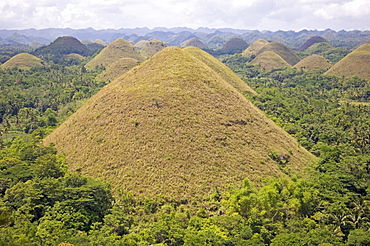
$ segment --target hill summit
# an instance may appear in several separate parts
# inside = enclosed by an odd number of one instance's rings
[[[7,61],[5,63],[1,65],[1,68],[7,68],[16,67],[22,69],[29,69],[33,67],[42,66],[44,65],[42,60],[39,58],[30,54],[26,53],[21,53],[14,56]]]
[[[111,182],[113,190],[123,189],[131,191],[134,195],[153,198],[168,197],[172,199],[195,199],[218,189],[224,191],[230,186],[239,186],[245,177],[257,181],[270,176],[284,176],[283,168],[294,171],[301,171],[312,161],[313,156],[299,146],[295,140],[270,120],[228,82],[223,79],[217,71],[185,50],[175,47],[167,47],[140,65],[124,74],[103,88],[66,121],[45,139],[45,144],[54,143],[60,152],[65,153],[69,168]]]

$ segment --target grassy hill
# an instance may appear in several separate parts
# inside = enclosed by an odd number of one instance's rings
[[[45,144],[55,143],[60,152],[66,155],[69,168],[111,182],[113,190],[125,189],[140,197],[167,197],[180,200],[195,199],[218,189],[224,191],[230,186],[239,186],[246,176],[255,182],[267,177],[284,175],[283,169],[301,172],[314,158],[289,135],[276,125],[216,72],[191,54],[176,47],[168,47],[106,86],[93,97],[66,121],[45,139]]]
[[[145,45],[149,43],[149,41],[147,40],[141,40],[134,45],[134,46],[138,48],[138,49],[142,49]]]
[[[316,43],[312,45],[301,53],[302,54],[307,56],[310,55],[315,54],[320,55],[329,60],[330,62],[335,63],[337,62],[346,56],[349,52],[349,51],[344,48],[340,47],[333,47],[330,43],[324,42],[320,42],[322,43]]]
[[[158,52],[168,46],[163,42],[157,39],[154,39],[150,41],[142,48],[141,52],[144,56],[149,57],[151,57]]]
[[[145,58],[139,51],[139,50],[126,40],[120,38],[112,42],[107,46],[98,54],[90,61],[84,66],[88,69],[93,69],[97,66],[102,66],[106,67],[121,58],[132,58],[141,61],[145,60]]]
[[[133,58],[122,58],[114,62],[107,67],[102,73],[98,75],[96,79],[100,81],[104,81],[108,83],[112,81],[138,64],[139,61]]]
[[[81,61],[85,59],[86,58],[80,55],[75,53],[71,53],[71,54],[66,55],[62,58],[67,59],[72,59],[76,60]]]
[[[370,44],[364,44],[353,51],[341,60],[332,66],[326,73],[332,75],[349,77],[352,76],[357,76],[366,79],[370,78]]]
[[[82,44],[79,40],[74,37],[68,36],[63,36],[65,37],[60,37],[53,41],[53,42],[46,46],[44,46],[36,50],[34,53],[36,56],[51,57],[63,57],[63,56],[68,54],[75,53],[84,56],[88,56],[92,55],[94,51],[90,50],[86,45]]]
[[[230,38],[220,49],[220,51],[224,54],[232,54],[244,51],[248,46],[248,45],[243,39],[239,38]]]
[[[264,51],[255,57],[250,63],[250,64],[258,66],[262,68],[267,71],[271,71],[271,70],[280,68],[285,67],[291,67],[291,65],[284,60],[281,56],[276,53],[272,51]]]
[[[249,45],[242,53],[243,56],[248,57],[252,56],[253,55],[257,55],[260,50],[266,45],[269,43],[267,40],[262,39],[258,39]]]
[[[209,67],[211,68],[217,73],[226,81],[232,85],[234,87],[241,93],[243,93],[247,91],[256,94],[256,92],[251,88],[242,80],[229,68],[211,55],[210,54],[195,47],[188,47],[183,50],[194,56],[203,62]]]
[[[315,36],[308,39],[308,40],[297,49],[297,51],[303,51],[315,44],[318,43],[327,42],[328,44],[328,41],[324,38],[319,36]]]
[[[1,68],[7,68],[16,67],[22,69],[29,69],[33,67],[42,66],[43,66],[43,61],[39,58],[33,55],[26,53],[21,53],[14,56],[1,65]]]
[[[326,69],[330,67],[331,67],[331,65],[328,61],[327,59],[320,55],[313,54],[303,59],[295,65],[293,66],[296,68],[305,70],[305,69],[309,70]]]
[[[300,60],[300,58],[290,49],[285,45],[281,43],[277,42],[272,42],[267,44],[260,49],[257,54],[258,55],[266,51],[272,51],[274,52],[283,58],[286,62],[292,66],[299,62]]]
[[[192,38],[188,40],[187,40],[182,43],[181,47],[186,47],[191,46],[199,48],[204,50],[208,50],[209,48],[208,46],[198,39],[196,38]]]

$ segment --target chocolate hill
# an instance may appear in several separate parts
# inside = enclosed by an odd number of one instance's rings
[[[33,67],[42,66],[44,65],[42,60],[39,58],[33,55],[26,53],[21,53],[14,56],[7,61],[3,64],[2,63],[1,68],[7,68],[16,67],[22,69],[29,69]]]
[[[348,77],[353,76],[357,76],[366,79],[370,78],[370,44],[364,44],[353,51],[331,67],[325,74]]]
[[[285,45],[281,43],[277,42],[271,42],[262,47],[257,53],[257,55],[258,55],[266,51],[272,51],[279,55],[281,57],[289,64],[292,66],[293,66],[300,61],[300,58],[290,49]]]
[[[303,59],[295,65],[293,66],[296,68],[306,70],[311,70],[326,69],[330,67],[331,67],[331,65],[328,61],[327,59],[320,55],[313,54]]]
[[[112,81],[138,64],[139,61],[133,58],[122,58],[117,61],[114,62],[107,67],[103,72],[98,75],[96,79],[100,81],[104,81],[104,82],[108,83]]]
[[[243,56],[249,57],[253,55],[256,56],[263,47],[269,43],[269,42],[263,39],[258,39],[249,45],[242,53]]]
[[[209,47],[203,43],[203,42],[196,38],[192,38],[188,40],[187,40],[182,43],[181,47],[186,47],[191,46],[199,48],[205,50],[209,49]]]
[[[145,60],[145,58],[139,51],[139,50],[126,40],[120,38],[112,42],[107,46],[98,54],[90,61],[84,66],[88,69],[93,69],[97,66],[102,66],[106,67],[112,63],[122,58],[133,58],[139,61],[141,61]]]
[[[273,51],[264,51],[255,57],[250,63],[250,64],[258,66],[262,68],[267,71],[272,71],[270,70],[286,67],[291,67],[291,65],[285,61],[282,57]]]
[[[140,197],[180,199],[196,199],[216,190],[224,191],[231,186],[240,186],[243,179],[247,177],[257,182],[264,178],[274,176],[284,176],[283,168],[297,174],[313,161],[314,157],[304,149],[289,135],[270,120],[217,72],[189,52],[176,47],[168,47],[103,88],[74,114],[45,139],[45,144],[55,143],[60,153],[65,153],[70,170],[79,170],[84,174],[100,178],[111,183],[113,190],[127,190]]]
[[[141,52],[144,56],[149,57],[151,57],[158,52],[168,46],[163,42],[157,39],[154,39],[150,41],[142,48]]]
[[[243,39],[239,38],[232,38],[226,42],[220,49],[224,54],[232,54],[244,51],[248,46],[248,45]]]
[[[325,38],[318,36],[314,36],[309,39],[296,50],[299,51],[303,51],[310,47],[314,44],[319,43],[325,42],[329,43],[328,42]]]

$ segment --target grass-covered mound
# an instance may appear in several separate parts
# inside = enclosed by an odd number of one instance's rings
[[[325,42],[319,42],[321,43],[316,43],[312,45],[303,52],[301,53],[305,56],[315,54],[320,55],[327,59],[332,63],[336,63],[337,62],[346,56],[349,52],[348,50],[342,47],[335,47],[330,44],[331,43]]]
[[[139,50],[126,40],[120,38],[114,41],[107,46],[97,55],[90,61],[84,66],[88,69],[93,69],[98,66],[102,66],[106,67],[116,61],[122,58],[133,58],[139,61],[141,61],[145,60],[145,58],[139,51]]]
[[[267,44],[260,49],[257,54],[258,55],[266,51],[272,51],[279,55],[281,57],[289,64],[292,66],[293,66],[300,61],[300,58],[290,49],[285,45],[281,43],[277,42],[272,42]]]
[[[308,39],[308,40],[297,49],[297,51],[303,51],[315,44],[318,43],[327,42],[328,44],[328,41],[324,38],[319,36],[315,36]]]
[[[102,73],[98,75],[96,79],[99,81],[103,81],[107,83],[108,83],[112,81],[138,64],[138,60],[131,58],[122,58],[114,62],[107,67]]]
[[[164,197],[171,199],[195,199],[218,189],[223,192],[230,186],[239,186],[246,177],[257,182],[265,177],[285,175],[283,170],[299,172],[311,163],[313,157],[290,136],[270,120],[238,91],[221,77],[217,72],[189,53],[176,47],[168,47],[106,86],[44,140],[46,145],[54,142],[60,153],[65,153],[70,169],[111,182],[113,190],[123,189],[132,191],[134,195],[153,198]]]
[[[67,59],[71,59],[81,61],[85,59],[86,58],[80,55],[75,53],[71,53],[71,54],[66,55],[62,58]]]
[[[250,63],[250,64],[258,66],[262,68],[267,71],[272,71],[270,70],[286,67],[291,67],[291,65],[284,60],[281,56],[276,53],[272,51],[264,51],[254,58]]]
[[[357,76],[366,79],[370,78],[370,44],[364,44],[353,51],[341,60],[332,66],[326,73],[332,75],[349,77],[352,76]]]
[[[196,38],[191,38],[191,39],[184,41],[181,45],[181,47],[186,47],[191,46],[199,48],[204,50],[208,50],[209,48],[208,46],[198,39]]]
[[[134,46],[138,48],[138,49],[142,49],[145,45],[149,43],[149,41],[147,40],[141,40],[134,45]]]
[[[258,39],[249,45],[242,53],[243,56],[248,57],[252,56],[252,55],[256,56],[263,47],[269,43],[267,40],[262,39]]]
[[[226,81],[236,88],[240,93],[249,92],[256,94],[256,92],[250,87],[233,72],[230,68],[225,65],[208,53],[199,49],[200,48],[191,47],[187,47],[183,50],[191,54],[203,62],[217,73]]]
[[[331,65],[328,61],[327,59],[320,55],[313,54],[303,59],[295,65],[294,66],[295,68],[299,69],[308,70],[328,69]]]
[[[21,53],[14,56],[1,65],[1,68],[9,68],[16,67],[22,69],[29,69],[33,67],[42,66],[43,66],[43,61],[39,58],[33,55],[26,53]]]
[[[154,39],[150,41],[142,48],[141,53],[146,57],[151,57],[161,50],[168,46],[163,42],[157,39]]]
[[[226,42],[220,49],[220,51],[224,54],[232,54],[244,51],[248,46],[248,45],[243,39],[239,38],[232,38]]]

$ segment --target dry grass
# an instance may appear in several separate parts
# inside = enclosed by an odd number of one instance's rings
[[[141,61],[145,60],[145,57],[138,51],[136,47],[135,47],[124,39],[117,39],[104,48],[103,50],[84,66],[88,69],[93,69],[97,66],[102,66],[106,67],[121,58],[133,58],[139,61]]]
[[[7,68],[16,67],[22,69],[29,69],[33,67],[42,66],[43,66],[43,61],[39,58],[30,54],[26,53],[21,53],[16,55],[1,65],[1,68]]]
[[[366,79],[370,78],[370,44],[364,44],[350,53],[345,57],[331,67],[326,73],[332,75],[349,77],[352,76],[357,76]]]
[[[107,67],[105,71],[98,75],[96,79],[100,81],[104,81],[108,83],[112,81],[132,68],[138,64],[138,60],[131,58],[122,58],[117,61],[114,62]]]
[[[181,47],[186,47],[191,46],[196,47],[202,49],[209,49],[209,47],[201,41],[199,39],[195,38],[191,38],[191,39],[184,41],[181,45]]]
[[[328,61],[327,59],[320,55],[313,54],[303,59],[295,65],[294,66],[295,68],[300,69],[315,70],[322,69],[326,69],[330,67],[331,67],[331,65]]]
[[[81,61],[85,59],[86,58],[81,55],[74,53],[70,53],[72,54],[68,54],[63,57],[65,59],[72,59],[76,60]]]
[[[184,48],[184,52],[185,51],[192,55],[201,61],[206,65],[211,68],[220,76],[234,87],[241,93],[243,93],[247,91],[256,94],[256,92],[251,88],[242,80],[229,68],[214,57],[208,53],[198,48],[194,47],[188,47]]]
[[[281,43],[277,42],[272,42],[267,44],[260,49],[257,54],[258,55],[266,51],[272,51],[279,55],[280,56],[288,63],[292,66],[293,66],[300,61],[300,58],[290,49],[285,45]]]
[[[106,86],[50,135],[45,140],[45,144],[55,143],[59,151],[66,155],[70,169],[80,169],[83,173],[111,182],[114,190],[124,189],[132,191],[137,197],[169,197],[173,199],[195,199],[214,191],[217,186],[223,192],[230,186],[239,186],[246,176],[255,182],[267,177],[285,175],[274,160],[268,157],[272,150],[291,157],[285,168],[293,173],[299,173],[313,161],[314,157],[301,147],[294,139],[275,124],[211,68],[190,53],[175,47],[168,47]]]
[[[151,57],[166,47],[168,46],[163,42],[157,39],[154,39],[150,41],[142,48],[141,52],[144,56],[149,57]]]
[[[249,45],[249,47],[245,49],[242,53],[243,56],[248,57],[252,56],[253,55],[257,55],[260,50],[266,45],[269,43],[269,42],[263,39],[259,39],[253,42],[253,43]]]
[[[259,66],[260,67],[267,71],[272,71],[270,70],[286,67],[291,67],[291,65],[286,62],[283,58],[276,53],[272,51],[266,51],[261,53],[250,62],[253,65]]]

